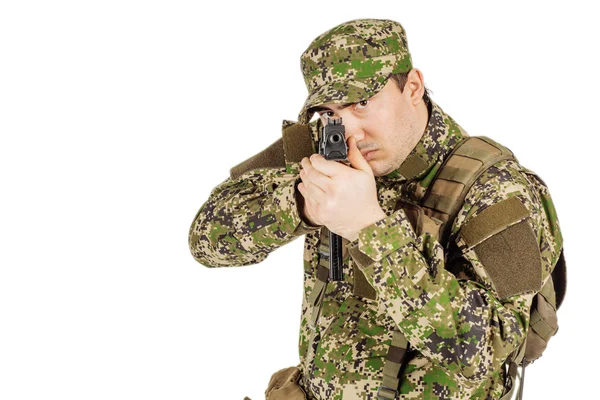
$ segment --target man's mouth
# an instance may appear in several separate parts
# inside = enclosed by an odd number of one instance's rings
[[[373,150],[368,150],[364,152],[361,152],[361,153],[364,159],[368,161],[373,158],[374,154],[379,150],[375,149]]]

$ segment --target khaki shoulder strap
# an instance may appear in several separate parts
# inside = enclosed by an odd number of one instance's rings
[[[462,206],[465,198],[470,188],[483,172],[499,161],[511,159],[517,161],[512,152],[507,148],[484,136],[472,136],[466,138],[457,145],[444,162],[427,191],[422,202],[423,207],[426,214],[444,222],[440,243],[447,245],[453,222]]]

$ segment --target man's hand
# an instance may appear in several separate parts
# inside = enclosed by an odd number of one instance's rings
[[[309,215],[310,210],[307,209],[306,201],[303,196],[298,190],[296,193],[296,197],[297,201],[298,209],[300,216],[308,225],[313,226],[322,226],[323,224],[316,221]]]
[[[336,161],[326,160],[322,155],[316,154],[302,160],[302,168],[300,175],[302,182],[297,186],[305,201],[304,210],[306,216],[317,224],[326,226],[331,231],[351,241],[356,240],[359,231],[377,221],[386,217],[378,202],[375,180],[371,167],[361,154],[356,145],[355,138],[351,136],[348,140],[349,149],[348,158],[352,166],[350,167]]]

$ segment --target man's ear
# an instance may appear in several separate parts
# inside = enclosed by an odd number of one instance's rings
[[[424,81],[422,72],[418,68],[413,68],[409,73],[407,77],[407,82],[404,91],[409,90],[409,94],[411,103],[415,106],[421,102],[424,94]]]

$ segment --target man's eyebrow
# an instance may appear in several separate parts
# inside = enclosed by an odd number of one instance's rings
[[[336,111],[327,107],[319,106],[315,107],[310,109],[314,112],[329,111]],[[339,109],[344,109],[356,103],[346,103],[339,106]]]

